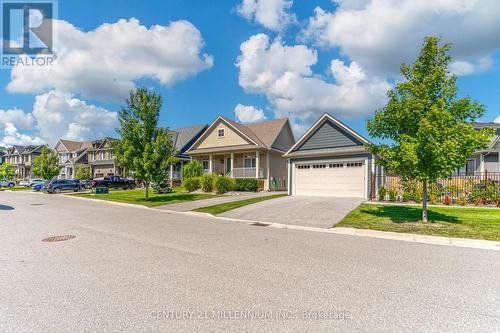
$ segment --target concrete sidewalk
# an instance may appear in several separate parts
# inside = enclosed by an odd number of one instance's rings
[[[173,204],[169,204],[155,207],[155,209],[183,212],[191,211],[191,210],[203,207],[237,201],[258,197],[274,195],[279,194],[284,194],[287,192],[234,192],[234,194],[225,195],[220,197],[216,197],[209,199],[197,200],[188,202]]]

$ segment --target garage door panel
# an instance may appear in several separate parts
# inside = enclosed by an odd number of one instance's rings
[[[366,166],[364,162],[358,161],[356,162],[362,162],[361,166],[353,166],[347,167],[347,162],[336,162],[323,163],[313,162],[306,164],[306,168],[296,166],[295,170],[294,185],[294,194],[298,195],[339,196],[365,197],[366,175]],[[343,163],[344,167],[330,167],[331,163]],[[327,166],[322,168],[313,167],[314,164],[322,164]]]

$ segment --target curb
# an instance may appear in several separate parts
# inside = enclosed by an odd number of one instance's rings
[[[500,251],[500,241],[494,241],[436,236],[393,232],[363,229],[340,227],[327,229],[314,227],[301,226],[251,220],[240,219],[216,216],[209,213],[197,212],[192,211],[184,212],[174,211],[162,209],[152,209],[149,207],[140,205],[88,198],[84,198],[71,195],[67,197],[84,200],[98,201],[107,204],[150,210],[171,214],[176,214],[192,216],[205,217],[220,221],[237,222],[249,225],[254,225],[257,223],[273,228],[305,231],[334,234],[385,239],[418,243],[438,245],[491,250]]]

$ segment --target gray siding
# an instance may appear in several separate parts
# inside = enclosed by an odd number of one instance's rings
[[[300,151],[317,149],[334,148],[344,147],[359,146],[364,144],[348,133],[343,130],[333,123],[329,121],[326,121],[299,147],[296,150]]]
[[[489,154],[484,156],[484,167],[485,171],[492,172],[499,172],[500,170],[500,165],[498,157],[498,154],[491,153]]]

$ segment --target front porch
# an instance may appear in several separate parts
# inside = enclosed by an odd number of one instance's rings
[[[220,176],[224,176],[232,178],[254,178],[262,181],[260,187],[266,190],[268,189],[267,183],[268,173],[268,153],[259,151],[236,152],[224,153],[218,153],[194,156],[193,158],[202,163],[204,173],[214,173]]]

